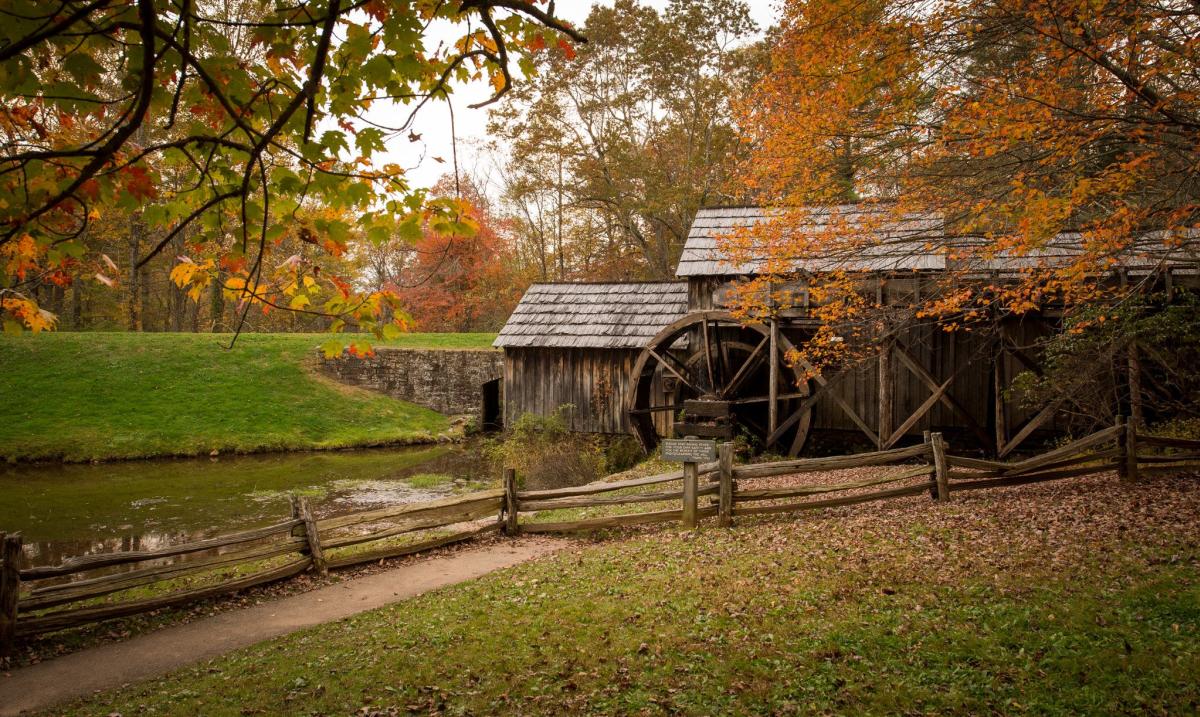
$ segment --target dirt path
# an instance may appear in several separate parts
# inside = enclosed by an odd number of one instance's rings
[[[426,560],[267,603],[156,631],[122,642],[99,646],[17,670],[0,678],[0,717],[43,709],[68,700],[158,676],[187,665],[211,659],[231,651],[307,627],[334,621],[456,583],[463,582],[559,550],[566,542],[557,539],[527,538]]]

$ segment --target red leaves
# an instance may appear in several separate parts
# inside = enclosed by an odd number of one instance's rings
[[[220,257],[219,264],[222,269],[232,274],[239,274],[244,273],[247,267],[247,258],[243,255],[226,254]]]
[[[576,52],[571,43],[564,39],[560,38],[557,43],[558,48],[560,49],[568,60],[573,60],[576,56]]]
[[[100,190],[100,186],[97,180],[93,179],[89,179],[82,184],[78,190],[83,196],[92,201],[98,200]]]
[[[158,194],[157,188],[153,178],[145,168],[136,165],[125,168],[123,172],[125,176],[125,190],[133,197],[143,201],[156,198]]]

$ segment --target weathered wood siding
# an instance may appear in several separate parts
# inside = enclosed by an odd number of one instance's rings
[[[539,347],[534,348],[510,347],[505,349],[504,385],[505,407],[505,426],[511,426],[522,414],[551,415],[561,406],[574,406],[566,412],[570,429],[578,432],[617,434],[631,432],[624,402],[631,380],[632,369],[640,351],[632,349],[561,348]],[[670,415],[655,416],[667,429]]]
[[[993,338],[981,332],[948,333],[933,325],[913,327],[896,338],[918,365],[926,370],[938,385],[954,376],[948,392],[989,436],[995,435],[996,419],[993,370],[1000,363],[1004,386],[1009,386],[1014,376],[1029,368],[1012,354],[1001,354]],[[835,392],[874,430],[880,426],[879,361],[868,359],[832,378]],[[894,431],[930,397],[932,389],[894,355],[890,363],[894,391],[890,426]],[[920,436],[924,430],[955,432],[968,430],[968,422],[954,409],[940,401],[906,431],[907,436]],[[688,279],[689,311],[725,308],[713,298],[735,278],[724,276],[693,276]],[[1016,346],[1031,346],[1054,329],[1051,320],[1035,317],[1005,322],[1004,333]],[[858,431],[858,426],[832,398],[826,398],[815,404],[812,429]],[[912,302],[920,298],[920,278],[888,278],[882,288],[884,301],[894,304]],[[1004,401],[1005,431],[1010,438],[1038,409],[1025,406],[1018,397],[1008,396]],[[797,346],[813,333],[811,321],[799,316],[784,320],[784,333]],[[1045,423],[1042,430],[1062,429],[1062,417]]]

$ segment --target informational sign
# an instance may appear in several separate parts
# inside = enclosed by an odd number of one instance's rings
[[[663,439],[661,443],[663,460],[698,463],[712,462],[716,457],[716,446],[715,441],[692,438],[683,438],[681,439]]]

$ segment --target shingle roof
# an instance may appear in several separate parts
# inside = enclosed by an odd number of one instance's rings
[[[686,313],[688,292],[686,281],[671,282],[587,283],[557,283],[535,284],[528,289],[492,345],[499,347],[641,348],[663,328]]]
[[[913,215],[898,221],[890,221],[878,228],[876,245],[858,255],[851,260],[795,259],[796,268],[816,272],[837,268],[853,271],[883,271],[945,269],[945,258],[940,254],[925,248],[925,241],[938,226],[937,217]],[[734,229],[753,226],[777,216],[780,211],[759,207],[703,208],[698,211],[689,232],[676,273],[680,277],[703,275],[735,275],[754,274],[761,268],[765,254],[738,265],[729,264],[718,247],[718,237],[730,235]],[[850,204],[827,209],[812,209],[803,218],[803,229],[816,234],[826,230],[831,216],[836,214],[836,222],[852,224],[869,218],[876,219],[882,216],[878,211]]]
[[[881,221],[871,241],[853,256],[832,258],[797,258],[791,261],[795,269],[817,272],[834,270],[865,271],[945,270],[949,267],[946,255],[936,247],[945,245],[938,216],[913,214],[898,220]],[[731,276],[755,274],[762,268],[766,253],[738,265],[730,264],[718,246],[718,237],[730,236],[736,228],[750,227],[778,216],[779,210],[756,207],[706,208],[699,210],[689,232],[676,273],[678,277],[701,276]],[[1139,239],[1136,248],[1122,257],[1119,265],[1130,269],[1167,264],[1194,269],[1200,250],[1200,233],[1192,230],[1184,246],[1167,247],[1162,241],[1161,232],[1150,232]],[[978,256],[971,260],[978,271],[1016,272],[1046,263],[1066,262],[1079,254],[1082,239],[1078,233],[1066,232],[1055,237],[1040,249],[1018,256],[1001,256],[985,260]],[[883,211],[849,204],[827,209],[813,208],[802,218],[801,230],[817,234],[828,229],[830,215],[836,214],[837,222],[850,224],[881,219]],[[964,237],[954,240],[965,249],[982,240]]]

